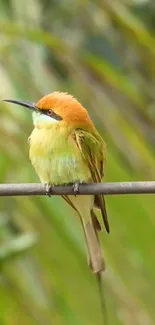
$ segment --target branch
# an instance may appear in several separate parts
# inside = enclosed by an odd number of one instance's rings
[[[143,181],[141,182],[118,182],[102,183],[94,184],[96,183],[88,184],[79,184],[79,195],[96,194],[112,195],[123,194],[146,194],[155,193],[155,181]],[[36,183],[22,183],[20,184],[0,184],[0,196],[21,196],[30,195],[28,196],[35,195],[46,195],[46,187],[44,184]],[[62,185],[60,186],[52,186],[50,190],[51,195],[74,195],[73,185]]]

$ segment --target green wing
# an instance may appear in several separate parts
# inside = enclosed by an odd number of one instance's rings
[[[91,172],[92,180],[94,183],[98,183],[102,181],[104,174],[104,167],[106,159],[106,146],[101,136],[95,131],[93,134],[87,131],[79,129],[76,129],[73,133],[73,138],[88,166]],[[101,211],[105,227],[108,233],[110,232],[110,229],[107,216],[105,203],[104,196],[102,195],[95,195],[95,199],[94,203],[96,207],[98,207]]]

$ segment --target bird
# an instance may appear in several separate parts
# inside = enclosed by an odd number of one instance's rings
[[[56,185],[73,184],[74,188],[74,194],[70,195],[62,195],[63,199],[75,210],[80,219],[83,229],[87,247],[88,255],[88,262],[91,269],[94,274],[99,275],[105,270],[105,263],[99,242],[98,233],[102,228],[96,214],[96,209],[100,209],[106,231],[109,233],[110,229],[106,209],[105,200],[103,194],[85,195],[78,195],[79,184],[98,183],[103,180],[105,170],[107,151],[105,142],[97,130],[92,121],[86,108],[73,96],[65,92],[55,91],[43,97],[35,103],[19,100],[5,99],[4,101],[23,106],[31,110],[33,120],[34,128],[29,138],[29,154],[30,160],[41,182],[49,186]]]

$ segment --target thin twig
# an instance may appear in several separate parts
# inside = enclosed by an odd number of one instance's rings
[[[155,193],[155,181],[143,181],[141,182],[118,182],[102,183],[94,184],[96,183],[88,184],[79,184],[79,195],[96,194],[112,195],[123,194],[146,194]],[[17,196],[46,195],[47,188],[44,184],[36,183],[23,183],[19,184],[0,184],[0,196]],[[50,190],[50,195],[74,195],[73,185],[63,185],[59,186],[52,186]]]

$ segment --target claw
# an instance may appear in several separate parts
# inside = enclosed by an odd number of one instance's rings
[[[45,183],[45,187],[46,193],[47,196],[51,197],[51,193],[52,185],[48,183]]]
[[[79,195],[79,188],[80,182],[76,181],[73,185],[73,190],[75,197],[78,193]]]

